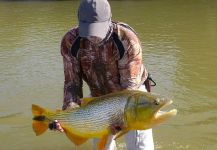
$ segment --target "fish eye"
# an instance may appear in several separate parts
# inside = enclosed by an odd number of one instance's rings
[[[159,105],[160,104],[158,99],[157,99],[153,102],[155,105]]]

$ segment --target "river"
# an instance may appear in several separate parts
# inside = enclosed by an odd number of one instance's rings
[[[154,140],[156,149],[163,150],[178,150],[182,149],[197,150],[217,150],[217,144],[217,34],[217,0],[133,0],[121,0],[119,1],[110,1],[112,10],[113,20],[123,21],[132,26],[137,32],[143,47],[144,64],[157,82],[157,86],[153,88],[153,92],[173,99],[174,103],[172,107],[178,108],[178,115],[165,123],[154,128]],[[31,104],[37,104],[52,109],[57,109],[61,107],[63,95],[63,83],[64,79],[62,59],[59,48],[61,39],[68,30],[77,24],[77,13],[78,1],[0,1],[0,111],[0,150],[44,149],[48,150],[59,149],[71,150],[76,148],[63,134],[52,132],[47,132],[40,137],[36,137],[32,130],[31,123],[32,116],[31,111]],[[118,150],[126,149],[122,138],[118,140]],[[90,140],[78,149],[85,150],[92,146]],[[88,95],[88,88],[84,85],[84,95]]]

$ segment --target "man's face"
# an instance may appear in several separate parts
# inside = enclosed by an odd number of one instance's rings
[[[95,36],[90,36],[86,38],[92,43],[95,44],[100,44],[98,43],[102,42],[103,39],[99,37]]]

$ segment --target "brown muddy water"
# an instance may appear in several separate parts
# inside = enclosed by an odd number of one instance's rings
[[[154,138],[156,149],[163,150],[178,150],[182,149],[197,150],[217,150],[217,0],[134,0],[123,0],[121,1],[110,1],[113,14],[113,20],[118,20],[126,22],[132,26],[138,33],[142,43],[144,51],[144,63],[154,78],[157,82],[157,87],[153,88],[153,92],[174,99],[173,107],[178,108],[178,115],[166,123],[154,128]],[[57,149],[71,150],[75,148],[71,142],[63,135],[59,133],[49,132],[39,137],[34,136],[31,126],[31,104],[38,104],[51,109],[61,108],[63,93],[63,66],[59,48],[61,39],[65,32],[77,24],[76,13],[78,5],[78,1],[38,1],[29,2],[21,1],[13,2],[1,1],[0,6],[0,114],[0,150],[22,150],[29,149],[33,150],[42,149],[50,150]],[[87,142],[78,149],[83,150],[90,149],[91,145],[91,141]],[[122,139],[118,140],[118,149],[126,149]],[[84,88],[84,95],[89,95],[86,85]]]

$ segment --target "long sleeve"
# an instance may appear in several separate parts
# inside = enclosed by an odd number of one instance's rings
[[[120,76],[120,80],[121,86],[125,89],[137,89],[144,81],[147,78],[148,74],[146,69],[143,64],[142,59],[142,48],[139,40],[135,34],[133,32],[129,31],[127,32],[125,29],[125,35],[123,36],[123,40],[122,42],[125,49],[125,53],[123,57],[118,63]]]
[[[71,102],[74,102],[79,104],[79,99],[83,97],[82,86],[83,82],[82,81],[82,74],[81,70],[80,65],[76,58],[72,56],[70,51],[72,43],[72,41],[74,41],[75,36],[73,36],[73,34],[69,32],[64,37],[61,43],[61,53],[63,57],[64,71],[65,80],[64,83],[64,92],[63,105],[62,109],[64,110],[65,109],[69,106]]]

